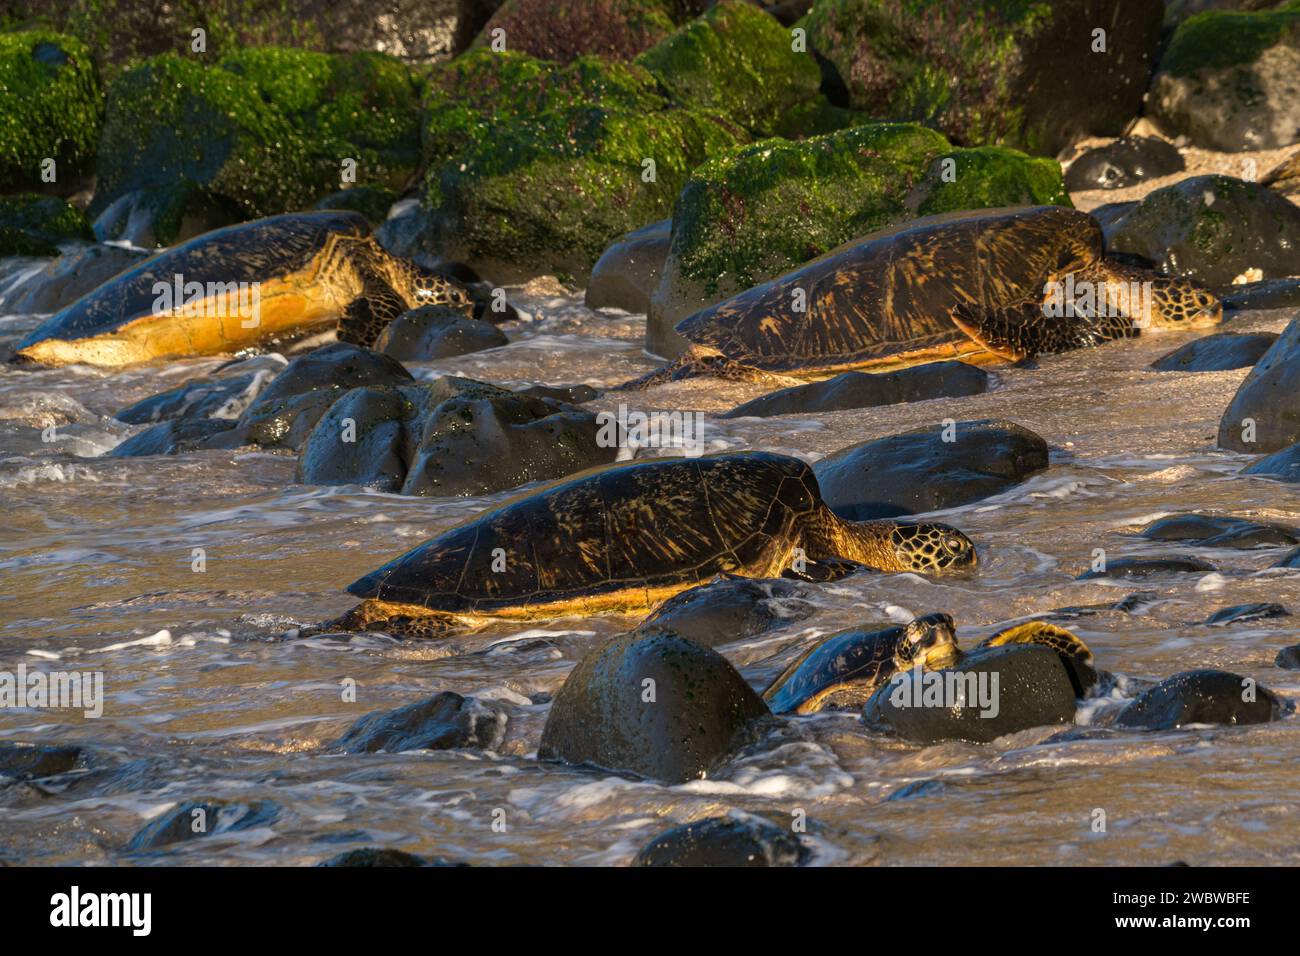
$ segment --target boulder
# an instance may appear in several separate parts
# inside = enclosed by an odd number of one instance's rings
[[[465,866],[470,864],[438,858],[428,859],[398,850],[380,847],[364,847],[343,852],[315,865],[323,867],[364,868],[383,868]]]
[[[668,630],[701,646],[710,648],[755,636],[809,618],[816,608],[800,596],[807,593],[801,584],[787,579],[758,579],[724,576],[708,583],[688,589],[667,600],[639,625],[636,631]]]
[[[566,63],[588,54],[626,61],[657,43],[672,32],[675,25],[672,18],[675,5],[667,0],[569,0],[563,4],[549,0],[506,0],[492,15],[474,40],[473,46],[489,45],[498,29],[503,31],[505,47],[534,57]]]
[[[1235,284],[1229,289],[1224,289],[1220,297],[1226,311],[1258,310],[1300,306],[1300,280],[1288,278],[1281,278],[1248,283]]]
[[[115,458],[172,455],[208,448],[233,448],[243,444],[235,430],[235,421],[208,418],[198,419],[177,418],[161,422],[137,433],[119,444],[106,453],[107,457]]]
[[[1177,27],[1161,60],[1148,98],[1148,113],[1168,133],[1187,137],[1198,147],[1223,151],[1263,150],[1288,145],[1300,139],[1300,105],[1295,94],[1300,82],[1300,9],[1291,3],[1277,9],[1261,11],[1206,10],[1188,18]]]
[[[154,818],[134,835],[125,848],[127,853],[148,852],[201,837],[268,826],[279,817],[279,808],[270,801],[257,801],[250,804],[211,800],[187,800]]]
[[[402,361],[426,361],[452,357],[507,345],[509,338],[490,322],[471,318],[458,310],[444,305],[427,305],[401,314],[390,323],[375,342],[375,350]]]
[[[804,413],[818,413],[979,394],[987,391],[990,375],[979,367],[955,361],[929,363],[886,373],[846,372],[823,381],[777,390],[742,404],[724,414],[721,418],[760,417]]]
[[[1254,366],[1278,338],[1277,333],[1219,333],[1192,341],[1156,360],[1149,367],[1156,371],[1209,372],[1232,370]]]
[[[1297,547],[1285,555],[1270,567],[1278,568],[1300,569],[1300,547]]]
[[[87,241],[94,238],[88,221],[80,210],[55,197],[27,193],[10,196],[0,196],[0,256],[56,256],[60,254],[60,244],[75,241]]]
[[[1148,689],[1123,709],[1115,720],[1115,727],[1142,730],[1171,730],[1190,724],[1242,725],[1270,722],[1292,712],[1295,705],[1271,691],[1240,675],[1216,669],[1200,669],[1177,674]]]
[[[1220,421],[1217,439],[1218,446],[1233,451],[1260,454],[1278,452],[1300,440],[1300,319],[1294,319],[1259,360],[1239,387]]]
[[[982,499],[1009,489],[1032,474],[1048,467],[1048,449],[1045,440],[1027,429],[1007,421],[983,420],[956,423],[953,428],[928,427],[839,449],[813,467],[825,502],[843,519],[861,520],[935,511]]]
[[[362,213],[373,226],[378,226],[387,221],[388,214],[398,197],[393,189],[382,186],[360,186],[341,190],[324,197],[316,202],[314,208],[320,210],[348,210]]]
[[[1282,605],[1274,603],[1255,603],[1221,608],[1212,613],[1204,623],[1209,626],[1222,626],[1290,616],[1290,612]]]
[[[1097,569],[1091,568],[1077,576],[1074,580],[1115,579],[1144,579],[1155,575],[1174,574],[1206,574],[1216,571],[1213,565],[1199,559],[1176,556],[1148,557],[1120,558],[1106,561],[1103,567]]]
[[[795,834],[765,819],[747,814],[735,814],[730,816],[708,818],[671,829],[659,835],[639,851],[631,865],[641,867],[745,867],[798,866],[804,864],[812,854]]]
[[[467,698],[453,692],[442,692],[419,702],[389,711],[374,712],[359,719],[327,749],[337,752],[356,754],[382,751],[391,753],[412,750],[467,749],[497,750],[504,737],[508,717],[503,711],[485,704],[473,697]]]
[[[1170,175],[1185,169],[1185,160],[1174,145],[1156,137],[1142,136],[1126,136],[1109,144],[1088,150],[1074,160],[1065,174],[1065,185],[1071,192],[1088,190],[1126,188],[1146,180]]]
[[[1300,483],[1300,442],[1282,449],[1257,461],[1240,472],[1241,475],[1264,477],[1290,483]]]
[[[671,220],[664,219],[626,234],[605,250],[594,265],[584,296],[584,304],[591,309],[615,308],[634,313],[648,313],[651,297],[658,283],[668,252],[671,233]]]
[[[120,273],[134,266],[148,254],[141,251],[106,245],[80,245],[66,250],[33,275],[28,275],[16,286],[6,288],[0,295],[0,313],[50,313],[57,312]]]
[[[623,635],[604,644],[579,661],[553,700],[538,751],[538,758],[593,765],[610,771],[630,773],[672,784],[705,777],[734,752],[753,722],[769,713],[765,704],[726,660],[713,651],[666,631]]]
[[[1258,523],[1245,518],[1188,513],[1167,516],[1153,521],[1138,532],[1140,536],[1151,540],[1184,542],[1205,547],[1247,549],[1259,547],[1290,546],[1300,544],[1300,530],[1288,525]]]
[[[1278,651],[1275,657],[1274,662],[1275,666],[1283,669],[1296,670],[1300,670],[1300,644],[1285,647]]]
[[[82,748],[68,745],[24,744],[4,742],[0,744],[0,782],[4,779],[26,781],[45,778],[68,772],[80,766],[84,757]]]

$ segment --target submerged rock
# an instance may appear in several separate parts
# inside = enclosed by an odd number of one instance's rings
[[[552,703],[538,752],[538,758],[593,765],[608,770],[626,772],[672,784],[704,777],[732,753],[753,721],[769,713],[766,705],[726,660],[715,652],[669,632],[622,634],[591,652],[573,669]]]
[[[1261,454],[1276,452],[1300,441],[1300,318],[1290,323],[1241,384],[1221,419],[1217,439],[1219,447],[1234,451]]]
[[[1204,623],[1210,626],[1218,626],[1290,616],[1290,612],[1280,604],[1272,603],[1256,603],[1220,608],[1211,614]]]
[[[581,404],[594,400],[600,393],[589,385],[579,384],[568,386],[558,386],[536,385],[516,390],[518,394],[572,404]]]
[[[1277,333],[1221,333],[1207,336],[1189,343],[1151,363],[1151,368],[1156,371],[1207,372],[1230,370],[1254,366],[1278,338]]]
[[[746,814],[710,818],[683,825],[664,832],[643,847],[632,862],[632,866],[677,867],[747,867],[798,866],[806,863],[811,853],[795,834],[765,819]]]
[[[1065,175],[1065,185],[1071,191],[1126,188],[1149,179],[1162,177],[1185,169],[1185,163],[1181,153],[1174,145],[1156,137],[1144,136],[1126,136],[1109,144],[1088,150],[1073,161]]]
[[[1137,533],[1148,540],[1180,541],[1207,547],[1246,549],[1261,547],[1289,546],[1300,544],[1300,529],[1278,524],[1266,524],[1232,516],[1221,516],[1191,513],[1167,516],[1153,521]]]
[[[590,309],[615,308],[634,313],[648,313],[652,295],[658,283],[668,253],[671,233],[671,219],[663,219],[626,234],[606,249],[593,267],[584,296],[584,304]]]
[[[172,455],[208,448],[234,448],[243,443],[235,430],[235,421],[207,418],[189,419],[177,418],[161,422],[130,437],[107,452],[107,457],[115,458]]]
[[[1265,457],[1244,469],[1240,475],[1265,477],[1275,480],[1292,483],[1300,483],[1300,443],[1290,446]]]
[[[637,631],[668,630],[703,647],[712,647],[755,636],[805,619],[815,612],[814,606],[800,597],[807,592],[800,583],[784,579],[759,579],[739,577],[722,577],[711,582],[683,591],[662,604],[638,626]]]
[[[1275,568],[1300,568],[1300,546],[1282,557],[1278,562],[1271,566]]]
[[[1224,290],[1220,298],[1226,311],[1259,310],[1300,306],[1300,279],[1286,278],[1277,278],[1236,285]]]
[[[374,343],[376,350],[402,361],[426,361],[452,357],[506,345],[509,341],[508,337],[490,322],[471,318],[451,307],[439,305],[428,305],[403,313],[393,320]]]
[[[329,749],[338,752],[355,754],[382,751],[393,753],[410,750],[429,750],[470,748],[495,751],[503,741],[507,720],[505,713],[472,697],[467,698],[452,692],[442,692],[419,702],[392,710],[372,713],[357,720]]]
[[[10,196],[0,196],[0,256],[56,256],[60,254],[60,243],[92,240],[93,234],[85,215],[78,209],[55,197],[29,193]]]
[[[79,246],[65,251],[34,275],[28,276],[19,284],[0,294],[0,313],[50,313],[57,312],[122,272],[134,266],[148,254],[142,251],[100,244]]]
[[[246,409],[273,377],[270,368],[243,374],[226,376],[203,376],[175,388],[141,400],[116,412],[113,417],[128,424],[144,424],[178,418],[198,419],[217,418],[234,420]]]
[[[279,817],[279,808],[270,801],[259,801],[249,804],[212,800],[187,800],[161,814],[143,827],[134,835],[125,848],[126,853],[144,852],[202,837],[268,826]]]
[[[956,361],[930,363],[886,373],[846,372],[823,381],[778,390],[744,403],[721,416],[727,418],[752,416],[765,417],[789,414],[825,412],[979,394],[988,390],[990,375],[979,367]]]
[[[1161,557],[1138,557],[1107,560],[1101,570],[1091,569],[1077,576],[1074,580],[1111,579],[1141,579],[1160,574],[1191,573],[1202,574],[1213,572],[1217,569],[1207,562],[1198,559],[1176,556],[1165,556]]]
[[[1191,724],[1213,724],[1234,725],[1270,722],[1292,712],[1294,705],[1253,681],[1233,673],[1212,669],[1201,669],[1176,674],[1146,691],[1122,710],[1113,725],[1119,728],[1150,730],[1168,730]]]
[[[1277,652],[1274,661],[1275,666],[1283,669],[1300,670],[1300,643],[1283,648]]]
[[[315,865],[321,867],[364,868],[403,868],[457,866],[466,866],[470,864],[450,861],[440,858],[428,859],[399,850],[381,847],[364,847],[342,852]]]
[[[813,466],[825,502],[842,518],[861,520],[935,511],[983,499],[1013,487],[1032,474],[1048,467],[1048,447],[1042,438],[1019,425],[1008,421],[982,420],[956,423],[950,430],[942,426],[922,428],[838,450]]]
[[[906,672],[879,689],[864,706],[861,720],[869,727],[892,731],[910,742],[928,744],[951,740],[987,742],[1005,735],[1035,727],[1072,722],[1076,711],[1075,685],[1059,654],[1042,645],[1013,645],[968,651],[954,667],[922,673],[920,684],[913,672]],[[965,697],[958,695],[953,688],[965,688]]]
[[[35,780],[65,773],[78,767],[83,759],[83,749],[77,746],[36,744],[32,745],[0,742],[0,781],[6,778],[22,781]]]

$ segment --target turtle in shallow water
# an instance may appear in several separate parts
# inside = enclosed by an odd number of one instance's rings
[[[440,302],[470,311],[473,303],[467,291],[448,279],[385,252],[371,237],[366,217],[351,211],[323,211],[275,216],[212,231],[141,262],[59,311],[17,344],[15,359],[50,365],[78,363],[113,367],[172,357],[228,353],[278,338],[336,326],[340,340],[370,346],[393,318],[413,307]]]
[[[826,708],[855,709],[862,707],[875,691],[895,677],[918,666],[930,671],[953,666],[963,655],[956,642],[954,620],[947,614],[937,613],[918,617],[908,624],[875,631],[852,629],[833,634],[804,652],[779,674],[761,695],[773,713],[811,714]],[[981,641],[979,649],[1012,644],[1041,644],[1059,652],[1080,695],[1096,680],[1092,654],[1082,640],[1068,630],[1043,621],[1031,621],[1006,628]]]
[[[785,372],[817,378],[852,369],[886,369],[948,359],[1020,361],[1037,354],[1058,352],[1131,336],[1146,328],[1195,329],[1219,324],[1223,307],[1213,294],[1187,280],[1164,277],[1104,257],[1101,226],[1089,214],[1065,207],[1043,206],[967,212],[928,217],[860,239],[795,270],[686,317],[675,328],[692,345],[672,363],[623,387],[639,388],[701,374],[774,384],[798,383]]]
[[[725,573],[761,578],[788,574],[811,580],[829,580],[863,568],[938,573],[968,568],[976,563],[975,547],[962,532],[941,524],[892,521],[851,522],[838,518],[822,500],[811,468],[800,459],[764,452],[746,452],[708,457],[651,459],[589,470],[510,501],[444,533],[356,581],[347,590],[365,600],[338,620],[312,629],[377,630],[412,636],[435,636],[454,627],[484,624],[495,618],[543,618],[604,612],[645,613],[676,593]]]

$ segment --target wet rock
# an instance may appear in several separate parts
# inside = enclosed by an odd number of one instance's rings
[[[599,396],[599,392],[590,386],[582,384],[567,386],[556,386],[536,385],[516,390],[519,394],[544,399],[549,399],[559,402],[574,404],[582,404],[593,400]]]
[[[359,186],[333,193],[321,199],[313,206],[317,210],[350,210],[362,213],[372,225],[378,226],[386,221],[389,210],[398,199],[395,191],[383,186]]]
[[[1151,117],[1169,134],[1187,136],[1197,147],[1225,151],[1270,149],[1296,142],[1300,121],[1300,109],[1295,94],[1300,75],[1300,12],[1285,6],[1277,10],[1249,12],[1219,10],[1202,12],[1183,21],[1174,32],[1153,80],[1147,106]]]
[[[1291,483],[1300,482],[1300,443],[1283,449],[1263,458],[1241,471],[1240,475],[1258,476]]]
[[[1219,175],[1207,175],[1188,178],[1150,193],[1106,232],[1108,250],[1139,255],[1154,262],[1159,273],[1188,277],[1212,287],[1230,286],[1235,278],[1250,269],[1259,269],[1265,278],[1300,274],[1300,208],[1261,184]]]
[[[1119,136],[1140,111],[1160,40],[1163,4],[1154,0],[1102,0],[1096,3],[1010,4],[982,5],[976,18],[968,4],[942,0],[900,3],[883,0],[851,0],[816,4],[805,22],[809,48],[824,59],[851,107],[879,116],[925,121],[962,143],[1002,143],[1043,155],[1052,155],[1087,135]],[[1098,24],[1106,24],[1107,53],[1089,54],[1088,41]]]
[[[1236,285],[1224,291],[1220,298],[1226,311],[1259,310],[1300,306],[1300,280],[1288,278],[1280,278]]]
[[[721,416],[727,418],[752,416],[763,417],[788,414],[825,412],[979,394],[987,390],[990,377],[984,369],[956,361],[930,363],[886,373],[846,372],[826,380],[779,390],[746,402]]]
[[[1146,136],[1126,136],[1109,144],[1086,151],[1072,162],[1065,176],[1066,187],[1072,192],[1089,190],[1125,188],[1150,179],[1169,175],[1184,170],[1185,163],[1181,154],[1176,147],[1162,139]]]
[[[241,401],[255,398],[258,390],[270,381],[272,376],[269,370],[224,378],[203,377],[162,393],[141,400],[116,412],[113,418],[129,424],[142,424],[178,418],[202,419],[215,417],[235,419],[237,415],[224,415],[223,410],[237,408]]]
[[[432,214],[423,208],[417,199],[405,199],[400,201],[390,210],[388,218],[375,230],[374,237],[380,246],[393,255],[405,258],[413,258],[421,251],[425,237],[434,229]]]
[[[1234,451],[1259,454],[1277,452],[1300,441],[1300,318],[1290,323],[1241,384],[1221,419],[1217,438],[1219,447]]]
[[[444,305],[428,305],[404,313],[393,320],[375,342],[375,349],[394,358],[405,361],[425,361],[451,357],[507,345],[509,338],[490,322],[470,318],[458,310]]]
[[[1220,333],[1195,340],[1153,362],[1150,367],[1157,371],[1196,372],[1211,372],[1253,367],[1279,337],[1274,333],[1250,333],[1246,334]]]
[[[1101,226],[1104,235],[1109,235],[1113,225],[1129,212],[1139,205],[1139,201],[1109,203],[1098,207],[1089,213]]]
[[[269,826],[279,817],[279,808],[270,801],[259,801],[249,804],[210,800],[188,800],[165,812],[147,824],[134,835],[125,848],[127,853],[144,852],[202,837]]]
[[[1231,516],[1219,516],[1190,513],[1167,516],[1150,523],[1137,533],[1148,540],[1179,541],[1206,547],[1245,549],[1260,547],[1274,547],[1300,544],[1300,530],[1285,525],[1257,523],[1250,520]]]
[[[117,445],[107,453],[107,457],[121,458],[180,454],[206,448],[234,448],[243,443],[235,430],[235,422],[221,419],[187,419],[166,420],[134,435]]]
[[[670,783],[680,783],[705,776],[730,755],[754,720],[768,714],[768,708],[730,664],[715,652],[668,632],[621,635],[591,652],[574,668],[552,703],[539,748],[538,757],[631,773]]]
[[[354,754],[382,751],[393,753],[410,750],[469,749],[496,750],[504,737],[507,720],[505,713],[472,697],[467,698],[452,692],[442,692],[422,701],[395,710],[375,712],[361,718],[341,737],[328,748],[334,751]]]
[[[674,358],[686,345],[674,326],[690,315],[852,243],[864,242],[873,231],[899,226],[921,216],[970,209],[1069,202],[1058,163],[1001,147],[955,148],[936,131],[911,123],[869,123],[797,142],[765,141],[741,148],[695,169],[685,184],[674,211],[670,251],[650,304],[646,346],[652,354]]]
[[[1106,561],[1104,568],[1100,570],[1091,569],[1077,576],[1074,580],[1111,579],[1143,579],[1154,575],[1184,573],[1206,574],[1217,570],[1210,564],[1198,559],[1173,556],[1165,557],[1149,557],[1122,558]]]
[[[1210,724],[1233,725],[1263,723],[1279,719],[1294,709],[1293,704],[1242,676],[1221,670],[1201,669],[1176,674],[1146,691],[1122,710],[1113,725],[1118,728],[1149,730],[1168,730],[1191,724]]]
[[[510,48],[542,59],[568,63],[584,55],[596,55],[626,61],[657,43],[673,31],[672,5],[664,0],[574,0],[561,4],[545,0],[505,0],[484,26],[473,43],[476,47],[489,43],[495,30],[504,29]]]
[[[0,780],[7,778],[22,781],[41,779],[65,773],[78,767],[82,761],[83,752],[81,747],[59,745],[0,743]]]
[[[585,305],[590,309],[614,308],[633,313],[648,313],[651,297],[658,283],[668,253],[671,233],[671,219],[664,219],[626,234],[606,249],[593,267],[584,296]]]
[[[457,866],[469,866],[467,863],[455,862],[439,858],[427,859],[404,851],[380,847],[364,847],[343,852],[315,865],[323,867],[364,868],[403,868]]]
[[[56,197],[28,193],[11,196],[0,196],[0,256],[56,256],[60,254],[60,244],[76,241],[88,241],[94,237],[84,214],[78,209]]]
[[[1220,626],[1290,616],[1290,612],[1280,604],[1272,603],[1256,603],[1220,608],[1211,614],[1204,623],[1211,626]]]
[[[852,521],[934,511],[976,501],[1004,491],[1048,466],[1048,450],[1045,440],[1019,425],[1008,421],[982,420],[957,423],[951,431],[941,426],[922,428],[838,450],[813,466],[823,498],[837,515]]]
[[[1300,670],[1300,643],[1283,648],[1277,652],[1274,661],[1275,666],[1283,669]]]
[[[1076,708],[1075,686],[1059,654],[1041,645],[1015,645],[970,651],[954,667],[922,673],[919,685],[914,672],[907,672],[879,689],[863,708],[862,721],[870,728],[892,731],[907,741],[928,744],[951,740],[982,742],[1034,727],[1072,722]],[[967,688],[963,699],[956,692],[962,686]]]
[[[50,313],[57,312],[120,273],[134,266],[147,255],[143,251],[97,244],[67,249],[34,275],[28,276],[19,286],[0,292],[0,311],[7,313]]]
[[[1296,548],[1284,556],[1271,567],[1278,568],[1300,568],[1300,548]]]
[[[783,579],[756,579],[740,577],[722,577],[711,582],[684,591],[660,605],[636,630],[643,633],[653,630],[668,630],[703,647],[712,647],[752,637],[805,619],[814,613],[815,607],[801,597],[806,591],[799,583]]]
[[[806,862],[811,854],[796,835],[767,820],[746,814],[742,816],[713,817],[671,829],[656,837],[639,852],[632,862],[632,866],[683,867],[744,867],[799,866]]]

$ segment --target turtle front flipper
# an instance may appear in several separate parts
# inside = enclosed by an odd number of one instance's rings
[[[1000,308],[983,308],[972,305],[960,305],[949,314],[953,323],[973,340],[995,354],[1009,361],[1020,361],[1039,354],[1050,354],[1091,346],[1137,334],[1137,330],[1131,318],[1121,314],[1096,314],[1072,308],[1061,310],[1066,314],[1050,316],[1046,301],[1029,300]]]
[[[452,616],[435,612],[421,606],[392,603],[370,599],[363,602],[336,619],[302,630],[299,636],[306,636],[337,631],[355,632],[364,631],[383,632],[399,638],[429,639],[442,637],[458,628]]]
[[[816,583],[832,582],[860,572],[874,569],[863,563],[838,557],[829,557],[816,560],[807,560],[801,563],[800,569],[788,568],[781,573],[784,578]]]
[[[1068,630],[1045,621],[1037,620],[1022,623],[1000,630],[980,643],[979,648],[1003,646],[1013,644],[1037,644],[1050,648],[1058,653],[1066,667],[1077,696],[1083,697],[1089,688],[1098,681],[1093,654],[1083,640]]]
[[[408,310],[408,304],[388,283],[378,276],[363,276],[362,288],[357,297],[348,305],[339,321],[337,335],[340,341],[371,348],[380,335],[397,316]]]
[[[802,384],[801,380],[764,371],[729,359],[719,351],[706,346],[695,345],[690,347],[674,361],[645,375],[616,387],[613,391],[633,391],[642,390],[658,385],[706,375],[733,381],[746,382],[780,388]]]

